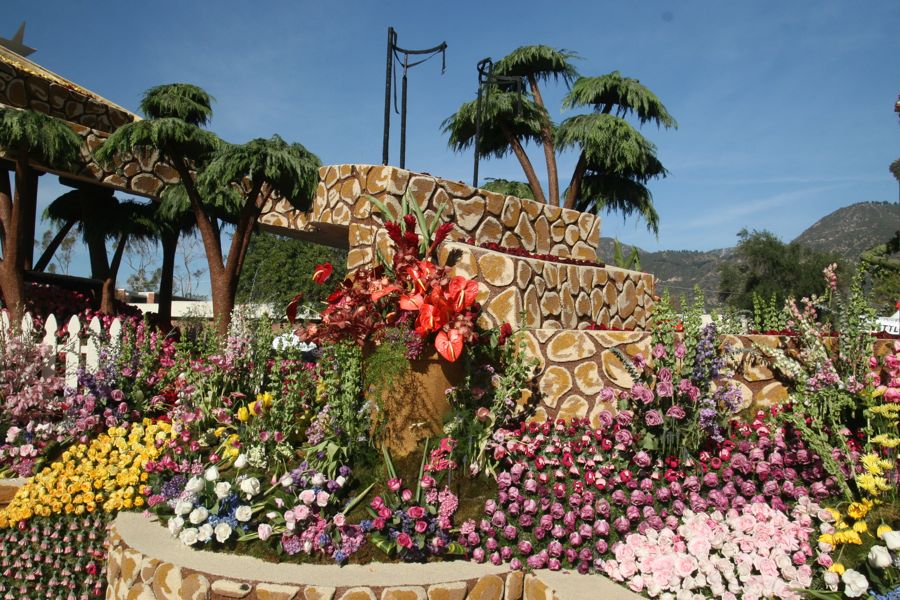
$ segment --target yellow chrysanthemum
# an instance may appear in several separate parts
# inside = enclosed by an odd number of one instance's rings
[[[868,533],[868,525],[863,519],[854,523],[852,528],[855,533],[861,534]]]
[[[892,449],[900,446],[900,438],[894,437],[884,433],[878,435],[871,438],[870,441],[871,443],[876,444],[884,448]]]
[[[828,570],[830,572],[836,573],[842,576],[845,571],[845,566],[841,563],[833,563]]]
[[[860,502],[854,502],[849,505],[847,512],[850,517],[857,520],[864,518],[872,508],[873,504],[871,500],[866,499]]]

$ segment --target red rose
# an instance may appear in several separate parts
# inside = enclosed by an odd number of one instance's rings
[[[418,533],[424,533],[427,529],[428,525],[427,522],[421,520],[417,520],[415,524],[415,531]]]
[[[411,548],[413,545],[413,540],[408,534],[404,533],[400,533],[396,539],[398,545],[403,548]]]

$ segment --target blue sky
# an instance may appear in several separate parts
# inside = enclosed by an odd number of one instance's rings
[[[579,52],[579,72],[593,76],[617,69],[651,87],[680,123],[677,130],[644,129],[671,175],[650,185],[661,220],[658,240],[648,233],[640,221],[605,215],[603,233],[648,249],[709,249],[733,245],[740,228],[768,229],[787,241],[832,210],[860,201],[898,201],[898,187],[887,166],[900,155],[900,129],[891,108],[900,90],[900,3],[893,1],[852,2],[820,0],[729,2],[699,0],[627,2],[513,2],[369,2],[361,1],[210,2],[160,1],[151,3],[6,0],[0,35],[11,36],[22,19],[28,22],[25,42],[38,49],[32,60],[136,112],[143,90],[159,83],[185,81],[201,85],[217,98],[211,130],[233,143],[275,133],[308,146],[326,163],[380,163],[386,31],[390,24],[398,30],[400,46],[420,48],[448,42],[447,71],[442,76],[437,59],[410,71],[407,167],[452,179],[471,181],[472,157],[449,151],[439,124],[475,94],[476,62],[488,56],[498,59],[520,45],[541,43]],[[522,179],[517,161],[482,161],[481,176]],[[547,84],[543,96],[557,120],[571,115],[557,110],[566,88]],[[567,181],[577,157],[570,153],[560,158],[560,179]],[[53,198],[60,188],[48,177],[43,183],[43,202]],[[542,179],[546,177],[540,150],[529,148]],[[398,161],[399,137],[393,136],[391,163]],[[399,116],[391,124],[398,133]]]

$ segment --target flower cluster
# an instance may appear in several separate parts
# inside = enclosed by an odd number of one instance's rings
[[[124,509],[139,508],[145,504],[144,490],[148,475],[144,468],[147,463],[159,456],[172,431],[169,423],[145,421],[126,427],[114,427],[86,444],[75,444],[64,451],[58,459],[40,471],[23,486],[5,509],[0,510],[0,529],[27,521],[34,516],[48,516],[57,514],[82,515],[99,510],[110,513]]]
[[[739,511],[733,509],[727,512],[697,513],[686,511],[676,527],[630,534],[612,547],[614,558],[603,563],[603,571],[614,580],[624,582],[635,592],[645,592],[651,597],[667,594],[691,597],[698,593],[702,596],[729,599],[744,598],[750,600],[773,597],[798,600],[804,596],[797,589],[809,587],[812,582],[812,564],[817,556],[809,541],[818,507],[812,502],[799,503],[789,516],[763,503],[752,504]]]
[[[103,597],[106,577],[106,518],[99,513],[91,516],[34,518],[23,527],[0,530],[0,598],[11,600],[40,597],[85,599]]]

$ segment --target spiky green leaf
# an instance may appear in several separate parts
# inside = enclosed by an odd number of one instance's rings
[[[482,94],[482,122],[480,136],[479,154],[482,158],[490,157],[501,158],[513,151],[508,136],[519,139],[523,145],[528,141],[539,143],[541,138],[541,124],[547,113],[525,96],[512,91],[503,91],[495,87]],[[442,132],[449,134],[449,146],[457,151],[467,150],[473,146],[475,138],[477,119],[477,102],[473,101],[462,104],[458,111],[446,119],[442,124]]]
[[[574,147],[583,150],[589,169],[603,173],[610,173],[627,178],[645,182],[654,177],[665,176],[666,171],[656,156],[656,147],[625,120],[614,115],[593,113],[585,115],[578,115],[565,120],[559,127],[557,133],[557,143],[560,148]]]
[[[204,90],[195,85],[183,83],[175,83],[156,86],[147,90],[140,104],[142,112],[151,119],[170,118],[176,118],[196,126],[206,125],[212,116],[211,104],[214,99]]]
[[[578,75],[577,71],[570,61],[579,58],[576,53],[563,49],[558,49],[543,45],[529,45],[517,48],[494,64],[494,74],[503,76],[522,77],[533,76],[539,81],[556,80],[561,79],[567,83],[571,83]]]
[[[633,113],[641,123],[652,122],[667,129],[677,127],[677,123],[656,95],[648,88],[641,84],[639,80],[622,76],[618,70],[608,74],[596,77],[581,77],[577,79],[563,101],[563,109],[585,106],[593,106],[595,110],[623,117]]]
[[[206,160],[222,143],[214,134],[177,118],[164,118],[144,120],[126,124],[114,131],[94,154],[98,162],[104,165],[114,165],[118,159],[125,160],[139,153],[158,151],[164,159],[179,158],[194,162]]]
[[[0,107],[0,148],[13,158],[25,158],[50,167],[65,169],[74,167],[80,160],[82,140],[72,129],[63,122],[47,115],[30,110],[20,110],[8,107]]]

